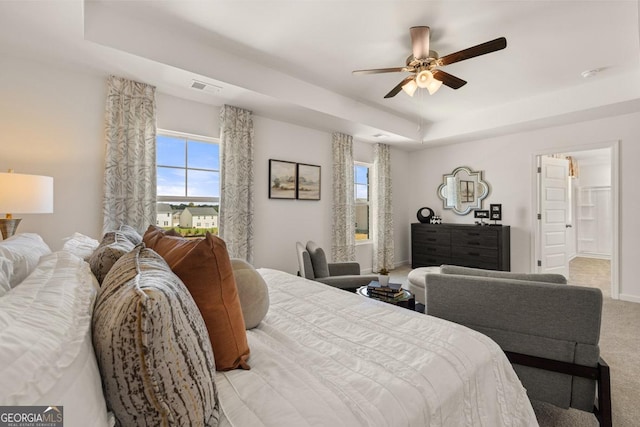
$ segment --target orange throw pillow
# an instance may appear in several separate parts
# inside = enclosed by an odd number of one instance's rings
[[[249,369],[247,362],[250,352],[246,336],[245,325],[232,267],[224,241],[216,236],[207,233],[205,239],[190,239],[164,234],[160,236],[152,235],[153,249],[163,257],[172,270],[184,283],[198,306],[207,327],[214,354],[216,369],[221,371],[239,368]],[[145,245],[147,240],[145,233]]]

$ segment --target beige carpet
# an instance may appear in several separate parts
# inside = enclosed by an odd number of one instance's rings
[[[640,304],[610,299],[610,265],[608,260],[585,258],[576,258],[571,262],[569,284],[598,287],[603,291],[604,298],[600,344],[602,358],[609,364],[611,372],[613,426],[618,427],[640,427]],[[599,426],[593,414],[572,409],[564,410],[542,402],[533,402],[533,407],[541,427],[584,427]],[[406,284],[409,266],[404,266],[391,271],[392,281]]]

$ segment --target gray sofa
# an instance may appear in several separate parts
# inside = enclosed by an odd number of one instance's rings
[[[610,425],[610,399],[608,367],[600,357],[599,345],[602,305],[602,294],[599,289],[567,285],[564,276],[555,274],[524,274],[442,265],[440,274],[426,274],[426,313],[467,326],[490,337],[500,345],[514,365],[515,370],[531,398],[565,408],[570,407],[596,413],[602,425]],[[598,389],[599,408],[594,407],[596,385]]]
[[[328,263],[324,251],[314,241],[308,241],[306,247],[299,242],[296,243],[296,248],[298,259],[299,271],[299,275],[305,278],[321,282],[334,287],[349,290],[354,290],[361,286],[367,285],[372,281],[378,280],[378,275],[360,275],[360,265],[356,262],[348,262]]]

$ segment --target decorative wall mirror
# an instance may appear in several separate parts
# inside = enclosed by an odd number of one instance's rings
[[[444,209],[452,209],[457,215],[465,215],[474,209],[482,209],[482,200],[488,196],[489,190],[488,183],[482,180],[482,171],[475,172],[466,167],[457,167],[451,174],[443,175],[443,182],[438,189],[438,195],[443,201],[443,205]]]

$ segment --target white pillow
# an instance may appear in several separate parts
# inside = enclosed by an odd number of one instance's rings
[[[11,287],[14,287],[23,281],[36,267],[42,255],[50,254],[51,250],[39,235],[32,233],[21,233],[13,236],[5,240],[0,241],[0,255],[10,261],[13,267],[12,272],[8,277]]]
[[[6,293],[11,290],[9,279],[11,275],[13,270],[13,266],[11,262],[4,257],[0,257],[0,297]]]
[[[92,426],[110,426],[102,390],[101,380],[91,340],[91,318],[98,284],[87,263],[74,255],[61,251],[43,257],[38,266],[24,281],[0,298],[0,405],[64,405],[65,426],[83,426],[90,422]]]
[[[63,245],[62,250],[73,254],[83,259],[88,258],[99,245],[99,241],[90,237],[77,232],[76,231],[73,235],[67,238],[63,239],[65,243]]]

